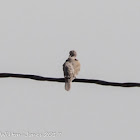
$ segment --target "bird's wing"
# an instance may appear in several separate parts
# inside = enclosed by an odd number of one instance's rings
[[[64,76],[65,80],[65,90],[69,91],[71,87],[71,83],[74,79],[75,78],[74,73],[74,69],[72,63],[68,61],[66,61],[63,65]]]
[[[63,65],[64,77],[67,78],[71,79],[72,82],[74,75],[74,69],[72,63],[68,61],[66,61]]]

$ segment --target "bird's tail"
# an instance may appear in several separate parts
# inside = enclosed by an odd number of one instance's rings
[[[67,78],[65,78],[65,90],[69,91],[71,87],[71,79]]]

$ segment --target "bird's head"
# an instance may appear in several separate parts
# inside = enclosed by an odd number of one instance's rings
[[[70,57],[76,57],[77,55],[76,51],[72,50],[69,52]]]

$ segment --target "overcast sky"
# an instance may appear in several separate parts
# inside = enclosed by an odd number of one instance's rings
[[[49,77],[63,77],[62,66],[68,56],[70,50],[76,50],[78,55],[77,58],[81,64],[81,70],[77,78],[86,78],[97,79],[115,82],[140,82],[140,78],[139,74],[140,70],[139,62],[140,58],[140,1],[136,0],[56,0],[0,0],[0,72],[32,74]],[[140,88],[105,87],[100,85],[83,83],[72,83],[72,87],[70,92],[64,91],[64,83],[50,82],[44,82],[25,79],[7,78],[0,78],[0,109],[1,113],[0,118],[0,137],[4,137],[10,140],[18,139],[23,140],[27,137],[27,139],[38,139],[43,140],[45,139],[64,140],[78,139],[83,140],[87,139],[104,140],[140,140]],[[13,136],[1,135],[6,132],[17,133],[23,134],[17,137]],[[41,137],[28,135],[29,133],[42,134]],[[46,136],[51,132],[55,132],[55,136]]]

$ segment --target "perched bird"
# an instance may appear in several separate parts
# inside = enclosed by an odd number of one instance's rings
[[[76,51],[73,50],[69,52],[69,57],[65,62],[63,65],[63,69],[65,81],[65,90],[69,91],[71,87],[71,83],[76,77],[76,76],[80,70],[80,63],[76,58],[77,54]]]

